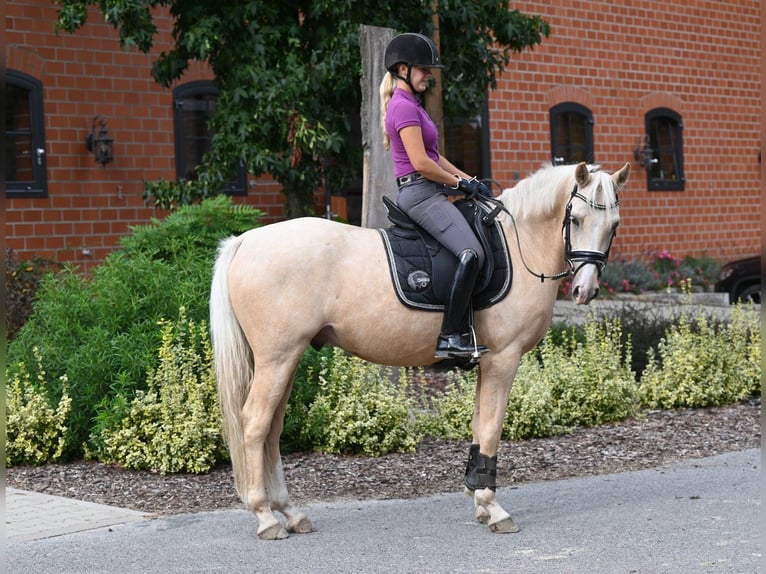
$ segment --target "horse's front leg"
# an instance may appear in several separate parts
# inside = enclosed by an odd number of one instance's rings
[[[473,419],[473,443],[470,448],[465,477],[466,494],[473,496],[476,511],[475,516],[479,522],[486,523],[494,533],[510,533],[519,531],[518,527],[510,516],[497,501],[496,494],[497,454],[510,391],[518,362],[515,362],[510,375],[506,372],[504,377],[492,377],[487,375],[493,371],[489,368],[482,368],[479,374],[476,391],[476,400]]]

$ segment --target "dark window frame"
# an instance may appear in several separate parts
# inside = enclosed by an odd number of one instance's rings
[[[651,150],[651,156],[647,158],[647,187],[649,191],[685,191],[685,179],[683,155],[683,124],[681,115],[669,108],[659,107],[651,110],[645,114],[646,141]],[[664,178],[668,165],[673,178]]]
[[[592,111],[584,105],[574,102],[564,102],[553,106],[550,110],[551,160],[554,165],[574,164],[584,160],[590,164],[595,163],[593,130],[594,121]],[[582,125],[584,129],[582,144],[575,144],[572,140],[573,120],[578,117],[582,118]],[[557,135],[563,121],[567,122],[563,127],[566,133],[566,143],[562,145]],[[574,152],[577,147],[582,147],[582,153],[578,155]]]
[[[46,145],[44,125],[43,86],[41,81],[26,73],[7,68],[5,77],[6,87],[6,94],[11,86],[27,91],[29,99],[30,127],[29,131],[9,131],[6,116],[6,198],[48,198]],[[11,161],[11,154],[13,147],[9,139],[17,135],[29,134],[30,142],[29,154],[33,156],[32,161],[32,181],[19,181],[10,179],[15,171]],[[6,99],[6,115],[10,111],[7,107],[9,103]]]
[[[173,93],[174,119],[174,135],[176,170],[176,178],[185,181],[190,161],[186,154],[185,139],[191,135],[184,133],[184,123],[183,118],[184,110],[184,100],[207,96],[218,97],[220,92],[213,82],[208,80],[198,80],[185,83],[174,88]],[[222,192],[229,195],[242,196],[247,195],[247,176],[246,169],[240,165],[235,176],[231,181],[225,183]],[[212,134],[208,130],[204,138],[208,140],[208,150]]]

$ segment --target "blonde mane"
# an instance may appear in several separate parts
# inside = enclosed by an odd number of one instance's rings
[[[562,203],[566,201],[574,188],[575,182],[574,174],[576,165],[554,166],[546,163],[536,172],[518,182],[514,187],[506,189],[500,196],[502,202],[514,217],[519,218],[532,214],[547,215],[559,209]],[[588,191],[585,196],[590,207],[604,206],[608,211],[617,202],[616,189],[610,174],[600,171],[599,165],[588,165],[592,177],[587,187]],[[583,188],[579,193],[586,193]]]

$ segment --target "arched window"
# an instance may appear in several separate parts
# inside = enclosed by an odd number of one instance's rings
[[[683,168],[683,146],[682,133],[683,127],[681,116],[673,110],[665,108],[655,108],[647,113],[645,117],[647,147],[644,151],[644,166],[647,170],[648,190],[684,191],[685,178]]]
[[[593,139],[593,119],[592,112],[584,106],[573,102],[565,102],[552,107],[550,111],[551,146],[552,159],[553,165],[572,164],[584,161],[594,164]]]
[[[196,167],[201,164],[204,154],[210,150],[213,135],[208,124],[216,108],[219,91],[212,81],[193,81],[179,86],[173,90],[175,135],[176,171],[178,180],[197,180]],[[246,171],[242,165],[225,186],[223,192],[233,195],[247,195]]]
[[[6,150],[5,154],[6,170],[6,197],[47,197],[46,154],[44,131],[43,100],[42,82],[24,73],[7,69],[5,79],[5,126]]]

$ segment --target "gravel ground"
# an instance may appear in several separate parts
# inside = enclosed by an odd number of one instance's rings
[[[726,407],[646,412],[643,416],[619,423],[590,428],[578,428],[568,435],[550,438],[502,442],[499,453],[498,486],[642,469],[683,460],[760,447],[761,400],[754,399]],[[293,501],[300,504],[318,501],[411,498],[433,494],[462,491],[462,480],[469,442],[426,439],[413,454],[392,454],[377,458],[347,457],[312,453],[283,456],[286,478]],[[90,462],[64,463],[37,467],[23,466],[6,469],[6,486],[129,508],[158,515],[165,515],[242,507],[233,487],[231,467],[223,466],[203,475],[161,475]]]

